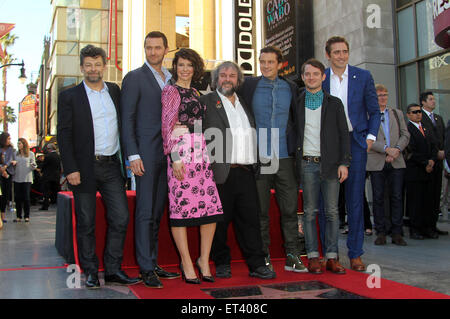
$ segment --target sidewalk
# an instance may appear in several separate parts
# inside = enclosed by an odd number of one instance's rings
[[[66,281],[70,275],[65,267],[65,260],[59,256],[54,245],[55,239],[56,215],[56,205],[52,205],[48,211],[39,211],[39,206],[33,206],[31,212],[30,223],[13,223],[12,213],[7,213],[7,223],[0,232],[0,299],[33,299],[37,298],[50,299],[137,299],[128,287],[103,286],[103,274],[100,274],[102,289],[94,291],[87,290],[81,281],[81,288],[68,288]],[[409,285],[450,295],[450,236],[441,236],[436,240],[431,239],[420,241],[405,238],[409,246],[399,247],[390,243],[390,236],[386,246],[375,246],[373,243],[375,236],[365,237],[363,261],[368,265],[373,264],[380,265],[381,277]],[[349,268],[349,262],[346,256],[346,235],[340,235],[339,249],[341,262],[345,268]],[[442,222],[437,226],[442,230],[450,230],[450,222]],[[344,281],[346,276],[341,276]]]

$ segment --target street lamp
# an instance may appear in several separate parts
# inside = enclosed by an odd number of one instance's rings
[[[24,62],[22,59],[22,63],[13,63],[2,65],[1,64],[0,69],[7,66],[20,66],[22,67],[20,73],[19,79],[22,85],[23,84],[25,83],[27,78],[25,73]]]

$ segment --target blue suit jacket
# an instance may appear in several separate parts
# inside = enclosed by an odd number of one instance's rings
[[[161,89],[148,66],[145,63],[143,66],[128,73],[124,78],[122,84],[121,104],[122,116],[122,134],[127,157],[131,155],[139,155],[144,163],[155,163],[167,160],[163,152],[163,145],[161,133],[161,115],[162,111],[161,100]]]
[[[348,113],[353,129],[353,136],[362,148],[367,149],[367,144],[366,140],[369,133],[376,137],[381,123],[380,108],[379,110],[378,99],[374,85],[374,81],[370,72],[366,70],[355,67],[349,65],[348,92]],[[326,78],[323,84],[323,90],[330,94],[330,68],[326,68]]]

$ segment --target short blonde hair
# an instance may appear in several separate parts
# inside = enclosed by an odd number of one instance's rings
[[[387,87],[382,84],[376,84],[375,87],[376,91],[383,91],[388,92],[388,91]]]

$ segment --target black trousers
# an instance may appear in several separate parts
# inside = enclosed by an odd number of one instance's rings
[[[22,183],[14,182],[14,197],[16,205],[16,214],[18,219],[22,219],[22,209],[24,213],[24,218],[29,218],[30,214],[30,200],[31,182],[24,182]]]
[[[1,185],[1,191],[2,193],[0,203],[0,210],[3,214],[5,211],[9,200],[10,202],[12,198],[12,175],[7,178],[6,178],[2,176],[0,177]]]
[[[160,224],[167,201],[168,192],[167,173],[167,160],[154,163],[144,161],[145,173],[143,176],[136,176],[136,200],[135,223],[135,232],[136,258],[141,272],[146,272],[153,271],[157,265],[159,232]]]
[[[230,249],[227,243],[227,238],[229,223],[233,223],[236,238],[250,271],[252,271],[261,266],[265,265],[264,258],[259,215],[260,209],[254,174],[249,170],[242,168],[231,168],[227,180],[224,184],[217,184],[219,194],[222,204],[224,212],[223,217],[223,221],[217,223],[216,229],[212,246],[211,256],[216,266],[221,265],[230,265],[231,259]]]
[[[435,231],[436,229],[436,225],[438,221],[440,212],[440,202],[442,187],[443,165],[443,161],[437,161],[433,169],[432,175],[431,192],[431,197],[432,197],[434,213],[432,215],[432,230]]]
[[[410,232],[421,234],[428,233],[432,230],[435,212],[432,205],[433,203],[431,185],[431,181],[406,181],[406,205],[410,222]]]
[[[43,202],[42,207],[47,208],[49,207],[50,203],[56,203],[57,193],[59,192],[60,188],[60,181],[58,180],[48,180],[44,178],[43,185],[43,190],[44,198]]]
[[[120,270],[123,257],[123,251],[129,219],[129,214],[128,205],[125,188],[125,180],[121,173],[121,166],[118,160],[112,161],[96,161],[94,167],[95,176],[97,188],[101,195],[106,209],[106,214],[108,227],[104,255],[104,260],[105,274],[110,275],[115,273]],[[77,238],[79,250],[79,258],[81,267],[86,274],[93,273],[97,273],[99,264],[96,252],[95,223],[96,225],[96,192],[86,193],[74,192],[77,233]]]

